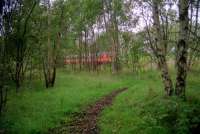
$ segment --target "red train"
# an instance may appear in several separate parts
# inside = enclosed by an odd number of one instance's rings
[[[110,54],[106,53],[100,53],[102,54],[98,54],[97,56],[92,55],[94,56],[90,56],[84,57],[84,55],[81,59],[77,56],[69,56],[65,58],[64,63],[67,64],[81,64],[79,63],[85,64],[89,64],[93,63],[100,64],[107,64],[112,62],[112,56],[111,58]]]

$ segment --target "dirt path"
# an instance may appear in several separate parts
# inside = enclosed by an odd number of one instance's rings
[[[73,121],[68,123],[68,124],[63,125],[60,127],[52,129],[49,132],[52,134],[64,134],[68,133],[73,134],[98,134],[99,130],[98,129],[97,123],[98,117],[102,110],[106,107],[112,104],[113,99],[120,93],[126,90],[127,90],[127,88],[123,88],[114,91],[107,95],[103,97],[99,100],[93,105],[89,106],[84,112],[77,114],[74,116],[74,120]]]

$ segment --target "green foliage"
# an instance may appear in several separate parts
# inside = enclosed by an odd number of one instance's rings
[[[121,48],[123,52],[121,55],[121,61],[124,62],[125,65],[129,67],[131,66],[133,69],[133,71],[137,71],[139,67],[140,61],[142,58],[143,57],[148,57],[145,54],[144,50],[143,52],[144,44],[144,39],[141,35],[141,33],[139,34],[135,34],[128,32],[121,32],[122,37],[121,37],[122,39],[122,43]]]
[[[163,93],[158,74],[155,72],[145,72],[145,77],[143,74],[139,79],[133,78],[132,80],[134,81],[127,92],[124,93],[117,97],[112,107],[105,109],[99,121],[100,126],[102,134],[113,133],[120,133],[127,134],[131,133],[144,134],[169,134],[173,133],[178,134],[182,134],[197,133],[199,129],[200,117],[200,100],[199,96],[200,92],[193,87],[199,87],[199,84],[193,82],[200,80],[194,75],[189,75],[188,96],[188,101],[179,100],[179,98],[173,97],[169,98],[167,97],[163,97]]]
[[[183,101],[176,98],[177,97],[167,98],[163,97],[163,92],[159,74],[155,71],[140,73],[139,75],[127,73],[123,73],[116,75],[112,75],[104,73],[99,74],[91,73],[90,74],[82,72],[76,73],[70,73],[67,71],[59,71],[58,75],[58,79],[54,88],[48,90],[44,89],[42,82],[37,80],[33,82],[32,89],[30,91],[26,85],[22,88],[25,90],[18,94],[11,92],[9,99],[7,109],[3,116],[1,117],[0,122],[3,128],[7,128],[12,133],[29,133],[44,132],[48,130],[48,128],[54,127],[59,124],[60,121],[65,122],[71,120],[70,115],[83,109],[88,105],[92,103],[102,96],[109,93],[112,89],[117,89],[121,87],[129,87],[128,91],[124,92],[115,99],[112,106],[110,108],[106,108],[101,115],[99,122],[100,129],[102,133],[121,133],[125,134],[131,133],[164,134],[175,133],[179,134],[190,133],[194,131],[197,131],[200,120],[200,93],[198,90],[199,86],[199,77],[195,75],[195,72],[190,74],[189,77],[188,93],[187,101]]]
[[[5,113],[0,118],[1,128],[6,128],[10,133],[21,134],[35,133],[44,132],[48,130],[48,128],[54,127],[60,123],[60,120],[64,122],[70,120],[70,115],[81,110],[101,97],[102,96],[107,94],[113,90],[124,86],[126,84],[118,78],[109,74],[98,74],[76,73],[70,73],[67,71],[59,71],[58,76],[55,87],[47,90],[42,83],[42,81],[37,80],[33,82],[32,89],[28,89],[29,85],[22,87],[23,91],[18,94],[14,92],[10,92],[9,99]]]
[[[83,109],[87,105],[95,101],[102,96],[120,87],[128,86],[129,90],[118,97],[111,108],[105,109],[99,122],[102,132],[106,134],[113,133],[133,133],[162,134],[174,133],[181,134],[194,133],[198,130],[200,122],[200,106],[199,77],[195,74],[199,74],[200,71],[192,72],[189,77],[189,84],[187,92],[187,101],[182,101],[175,97],[169,98],[164,98],[160,77],[157,72],[146,72],[138,73],[118,74],[118,76],[107,74],[98,74],[72,73],[64,71],[59,71],[55,87],[46,91],[42,83],[42,79],[33,80],[32,85],[26,83],[22,88],[23,91],[17,94],[10,90],[9,94],[8,106],[3,116],[0,117],[0,122],[1,128],[7,129],[9,133],[17,133],[21,134],[46,132],[48,128],[55,127],[61,121],[65,122],[71,120],[70,115]],[[60,47],[57,53],[62,64],[64,55],[80,55],[87,52],[93,44],[86,44],[88,48],[82,49],[82,46],[77,46],[78,39],[80,45],[84,45],[84,34],[91,30],[94,30],[94,24],[101,23],[102,16],[106,14],[108,21],[108,32],[100,35],[97,39],[93,39],[97,45],[95,52],[106,51],[110,52],[113,46],[111,39],[119,38],[119,49],[120,61],[125,66],[132,66],[139,69],[144,68],[142,63],[149,63],[149,58],[151,55],[144,50],[145,33],[141,32],[137,34],[117,31],[120,24],[126,25],[133,22],[125,24],[133,14],[126,14],[129,5],[125,4],[123,0],[62,0],[56,0],[49,10],[37,0],[23,0],[18,10],[13,11],[12,18],[12,31],[5,37],[0,35],[1,52],[5,50],[5,56],[3,52],[1,54],[0,73],[2,77],[0,83],[1,88],[8,85],[12,88],[10,73],[12,77],[17,76],[15,72],[17,69],[16,62],[20,63],[19,74],[23,76],[18,80],[23,80],[26,76],[28,71],[33,71],[31,77],[38,76],[38,71],[42,72],[41,65],[45,57],[47,57],[47,43],[50,43],[52,49],[56,49],[55,45],[60,44]],[[176,22],[170,22],[170,25],[162,23],[161,27],[170,26],[167,30],[169,37],[165,40],[168,44],[169,57],[175,53],[170,50],[176,45],[178,26]],[[163,7],[161,13],[164,15],[168,14],[170,20],[176,19],[176,11],[171,9],[168,13]],[[198,40],[192,41],[194,37],[190,39],[190,46],[198,45]],[[193,55],[194,50],[189,53]],[[60,43],[57,42],[60,36]],[[152,27],[149,32],[153,32]],[[196,53],[196,58],[200,55]],[[196,29],[191,26],[193,31]],[[31,86],[32,90],[27,89]]]

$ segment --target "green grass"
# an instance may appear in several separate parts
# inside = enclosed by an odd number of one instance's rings
[[[78,73],[70,73],[63,70],[58,73],[55,87],[50,89],[45,89],[42,81],[34,81],[30,90],[28,86],[23,86],[22,91],[18,94],[11,92],[7,106],[7,108],[0,120],[1,127],[9,130],[9,133],[20,134],[43,133],[47,132],[48,129],[59,125],[61,121],[67,122],[67,121],[71,120],[71,114],[78,112],[83,109],[89,104],[93,103],[102,96],[107,94],[113,90],[123,87],[128,87],[129,89],[115,98],[112,106],[105,109],[101,114],[98,124],[102,134],[169,134],[174,133],[186,134],[194,130],[200,122],[200,77],[196,74],[200,74],[197,70],[189,74],[188,78],[187,101],[185,102],[174,97],[168,98],[164,97],[164,93],[159,74],[155,71],[142,72],[138,75],[131,73],[123,73],[116,75],[112,75],[106,72],[97,74],[95,73],[88,73],[84,72]]]
[[[57,76],[56,84],[54,88],[49,89],[45,89],[43,83],[38,81],[34,82],[32,89],[29,89],[25,86],[22,91],[18,94],[12,92],[9,98],[6,111],[3,115],[0,120],[1,127],[9,130],[9,133],[20,134],[38,133],[40,132],[44,133],[46,131],[50,128],[54,127],[59,124],[60,121],[64,120],[66,121],[70,119],[70,114],[76,112],[82,109],[87,105],[92,103],[103,95],[108,94],[111,90],[119,88],[124,86],[125,84],[116,77],[108,74],[98,74],[76,73],[72,73],[61,71]]]
[[[200,123],[200,77],[195,74],[199,74],[198,72],[194,72],[189,74],[188,80],[187,97],[187,101],[185,102],[175,97],[168,98],[164,97],[163,87],[158,73],[151,71],[153,72],[147,72],[142,74],[140,78],[136,78],[132,79],[132,83],[129,87],[128,91],[123,93],[116,98],[112,106],[105,109],[101,115],[99,122],[100,129],[102,134],[169,134],[173,133],[182,134],[188,134],[193,132],[198,129],[199,132],[200,128],[199,127]],[[130,76],[126,78],[130,80]]]

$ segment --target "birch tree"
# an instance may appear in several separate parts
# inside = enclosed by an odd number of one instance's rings
[[[179,39],[178,39],[176,56],[177,72],[176,83],[175,92],[177,96],[179,96],[184,97],[185,95],[186,82],[187,72],[187,65],[188,47],[188,38],[189,22],[188,13],[189,5],[189,1],[187,0],[179,0]]]
[[[157,0],[153,0],[152,6],[153,10],[153,27],[155,31],[156,35],[155,33],[154,45],[151,47],[153,50],[153,52],[156,58],[157,58],[157,62],[160,70],[161,71],[161,75],[164,86],[165,91],[166,95],[171,96],[173,93],[173,86],[172,81],[170,76],[169,71],[167,64],[166,55],[166,47],[163,38],[161,30],[161,26],[159,16],[160,12],[159,7],[159,3],[161,3]]]

